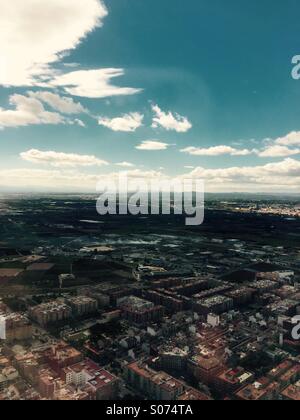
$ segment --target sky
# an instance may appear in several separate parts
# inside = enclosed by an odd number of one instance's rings
[[[222,0],[61,0],[14,0],[1,2],[0,29],[0,190],[94,192],[98,180],[112,179],[122,172],[132,178],[203,179],[209,192],[282,192],[300,193],[300,77],[297,72],[300,52],[300,37],[299,28],[300,4],[298,0],[275,2],[271,0],[226,0],[226,8]]]

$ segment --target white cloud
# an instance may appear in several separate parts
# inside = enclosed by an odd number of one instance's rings
[[[1,4],[0,23],[1,32],[0,41],[0,86],[37,86],[51,88],[58,86],[64,88],[67,93],[76,96],[86,96],[92,98],[100,98],[119,95],[130,95],[140,92],[140,90],[127,87],[118,87],[111,84],[111,79],[124,75],[124,69],[103,69],[76,71],[68,72],[68,69],[79,67],[79,63],[65,63],[63,72],[54,67],[71,51],[74,50],[86,36],[96,28],[101,26],[108,12],[102,0],[53,0],[49,1],[29,0],[3,0]]]
[[[72,62],[68,63],[63,63],[64,67],[69,68],[76,68],[80,67],[80,64],[75,62]]]
[[[46,91],[40,91],[36,92],[28,92],[28,94],[31,98],[35,98],[45,103],[52,108],[64,114],[70,115],[75,114],[86,113],[87,111],[80,103],[76,103],[72,98],[65,97],[61,97],[60,95],[50,92]]]
[[[118,180],[119,175],[125,175],[129,178],[133,179],[137,178],[147,180],[161,177],[162,173],[155,171],[143,171],[138,169],[127,171],[116,172],[104,174],[98,173],[87,173],[75,170],[51,169],[34,169],[18,168],[20,169],[0,170],[0,186],[7,188],[34,190],[69,191],[79,192],[86,191],[95,192],[97,184],[101,179],[102,183],[109,182],[114,179]]]
[[[32,97],[28,97],[21,95],[15,94],[10,97],[9,102],[15,109],[7,110],[0,108],[0,128],[9,127],[16,127],[32,125],[47,124],[55,125],[67,123],[67,120],[62,116],[59,113],[46,111],[42,103],[38,100]]]
[[[169,131],[173,130],[179,133],[184,133],[188,131],[192,128],[192,125],[187,118],[180,115],[176,113],[175,115],[170,112],[165,113],[156,105],[152,105],[152,109],[156,116],[153,119],[152,127],[155,128],[161,127]]]
[[[85,167],[96,166],[108,165],[108,162],[97,158],[91,155],[84,155],[65,153],[58,152],[52,151],[43,151],[32,149],[27,151],[20,154],[21,158],[26,161],[37,164],[47,164],[56,167],[74,167],[81,166]]]
[[[219,156],[223,155],[240,156],[244,156],[248,155],[252,153],[253,152],[247,149],[237,149],[229,146],[221,145],[222,146],[217,146],[206,148],[188,147],[181,150],[181,152],[196,156]]]
[[[139,169],[133,169],[131,170],[124,171],[108,174],[108,179],[114,178],[118,178],[121,175],[125,175],[129,178],[134,178],[143,179],[147,181],[151,179],[159,178],[163,177],[161,171],[151,170],[146,171]]]
[[[131,168],[135,166],[135,165],[129,162],[123,161],[125,162],[116,163],[116,166],[127,168]]]
[[[126,87],[121,87],[115,86],[111,83],[111,79],[122,76],[125,74],[123,69],[109,68],[103,68],[105,69],[83,70],[74,71],[64,74],[58,74],[44,86],[53,87],[62,87],[69,94],[74,96],[92,98],[103,98],[115,96],[133,95],[141,92],[141,89]]]
[[[278,145],[274,144],[276,145],[271,145],[269,146],[265,149],[261,151],[257,151],[258,156],[261,157],[286,157],[295,155],[300,154],[300,149],[290,149],[289,147],[285,146]]]
[[[27,189],[35,189],[42,190],[47,189],[55,191],[69,191],[85,191],[89,189],[93,190],[99,178],[93,175],[73,171],[51,170],[32,169],[18,168],[20,169],[0,170],[0,185],[6,188]]]
[[[283,137],[280,137],[276,139],[268,138],[263,141],[265,147],[261,149],[255,149],[254,151],[259,157],[266,158],[276,158],[294,156],[300,153],[300,132],[293,131]]]
[[[143,141],[140,145],[136,146],[136,149],[144,151],[157,151],[166,150],[170,145],[166,143],[158,141],[153,140],[149,140],[147,141]]]
[[[82,120],[78,119],[75,119],[74,122],[74,124],[76,124],[81,127],[83,128],[87,126],[85,124]]]
[[[97,27],[101,26],[104,18],[108,11],[101,0],[53,0],[49,1],[29,0],[1,1],[0,26],[1,30],[0,43],[1,58],[0,67],[0,85],[13,86],[31,86],[53,74],[54,70],[49,66],[60,60],[66,52],[75,49],[86,36]]]
[[[267,164],[262,166],[242,167],[234,167],[218,169],[206,169],[202,167],[195,168],[191,173],[184,175],[184,177],[193,177],[205,180],[208,190],[231,191],[268,191],[272,190],[277,191],[284,191],[288,190],[297,192],[299,190],[300,176],[300,161],[288,158],[280,162]]]
[[[100,118],[98,122],[100,123],[98,124],[106,127],[114,131],[131,132],[135,132],[138,128],[142,126],[143,118],[144,120],[144,115],[143,115],[139,113],[129,113],[131,114],[126,114],[121,117],[111,119],[107,118]]]
[[[85,127],[84,122],[80,119],[77,118],[73,120],[64,116],[57,112],[51,112],[46,110],[42,102],[42,101],[51,107],[65,114],[76,114],[80,112],[87,112],[80,103],[75,103],[72,99],[63,97],[47,92],[28,92],[28,96],[21,95],[17,94],[10,96],[9,101],[10,105],[15,109],[6,109],[0,108],[0,129],[16,127],[23,127],[31,125],[41,125],[45,124],[52,125],[64,124],[73,125],[77,125],[81,127]]]
[[[279,138],[275,140],[275,144],[285,146],[300,146],[300,132],[293,131],[284,137]]]
[[[206,191],[227,192],[234,191],[247,192],[299,192],[300,178],[300,161],[288,158],[280,162],[264,165],[250,167],[235,167],[215,169],[207,169],[199,167],[188,173],[177,178],[180,179],[189,179],[192,177],[205,180]],[[121,174],[126,175],[130,178],[141,178],[146,180],[155,179],[172,179],[157,171],[146,171],[137,169],[121,172],[105,173],[86,173],[73,170],[64,170],[60,169],[46,170],[18,168],[20,169],[0,170],[0,186],[8,187],[34,189],[43,189],[69,191],[95,191],[96,185],[99,180],[104,182],[112,179],[116,179]]]
[[[278,141],[270,140],[266,141],[267,144],[268,145],[261,149],[240,149],[232,147],[233,146],[222,145],[205,148],[193,147],[187,147],[181,150],[181,152],[186,153],[190,155],[197,156],[209,156],[209,157],[226,155],[233,156],[245,156],[249,155],[254,154],[260,157],[265,158],[287,157],[296,155],[300,153],[300,149],[296,148],[291,148],[275,143]]]

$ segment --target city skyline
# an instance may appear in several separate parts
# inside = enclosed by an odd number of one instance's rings
[[[171,5],[157,1],[119,0],[52,0],[50,4],[37,4],[32,0],[4,4],[0,19],[0,27],[6,28],[0,40],[0,128],[1,154],[0,191],[93,192],[98,179],[109,179],[124,171],[130,177],[147,178],[175,178],[194,177],[205,180],[208,192],[271,192],[298,193],[300,178],[300,136],[299,107],[300,82],[292,78],[292,58],[300,53],[297,18],[300,6],[292,0],[273,8],[270,0],[253,4],[230,0],[225,11],[221,1],[191,0],[187,5],[178,0],[173,0]]]

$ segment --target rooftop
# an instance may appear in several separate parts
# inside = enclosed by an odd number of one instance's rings
[[[262,378],[258,381],[253,383],[247,386],[238,392],[237,393],[236,395],[240,398],[244,400],[259,400],[263,399],[269,395],[271,396],[275,393],[279,392],[280,386],[277,382],[271,382],[266,378]]]
[[[47,271],[51,270],[54,266],[54,264],[50,263],[34,263],[27,267],[27,271]]]
[[[23,269],[7,268],[0,268],[0,278],[3,277],[17,277],[20,273],[24,271]]]
[[[201,400],[206,401],[210,400],[210,398],[206,395],[194,389],[190,389],[186,391],[178,398],[178,400],[185,401]]]
[[[291,400],[299,400],[300,402],[300,381],[299,381],[295,384],[291,385],[284,390],[281,394],[282,396],[287,398]]]
[[[72,372],[79,373],[84,372],[88,381],[86,382],[93,387],[97,389],[101,388],[115,381],[116,381],[116,377],[111,374],[89,359],[85,359],[84,361],[71,366],[64,369],[65,374]]]

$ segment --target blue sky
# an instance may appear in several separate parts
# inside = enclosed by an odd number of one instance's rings
[[[298,0],[289,0],[280,3],[269,0],[227,0],[225,8],[224,0],[142,0],[52,0],[33,9],[32,1],[15,0],[12,6],[8,1],[0,18],[0,26],[7,29],[0,43],[3,54],[0,63],[0,101],[1,187],[18,189],[92,190],[97,176],[112,176],[122,169],[133,176],[160,177],[196,176],[205,179],[210,191],[286,191],[297,192],[300,179],[300,82],[292,78],[292,58],[300,53],[299,17],[300,7]]]

